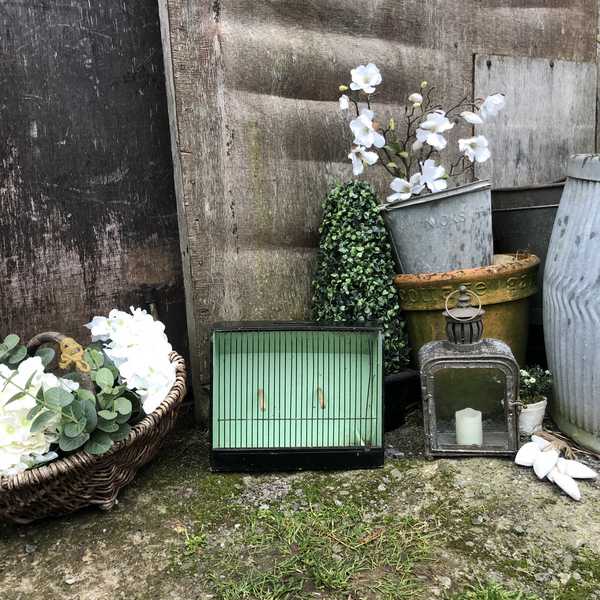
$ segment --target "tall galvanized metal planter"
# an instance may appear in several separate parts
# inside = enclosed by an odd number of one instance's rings
[[[584,446],[600,453],[600,177],[600,155],[577,155],[570,158],[567,171],[568,178],[561,200],[549,247],[544,276],[544,326],[548,364],[554,375],[554,396],[551,406],[552,416],[562,431]]]
[[[488,266],[493,260],[493,246],[490,185],[488,180],[455,187],[445,191],[412,198],[405,201],[395,201],[380,208],[390,236],[395,260],[401,273],[433,273]]]

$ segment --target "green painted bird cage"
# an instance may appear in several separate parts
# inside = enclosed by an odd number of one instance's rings
[[[280,322],[218,323],[212,332],[211,467],[217,471],[263,471],[304,469],[367,468],[383,465],[382,334],[378,327],[369,325],[351,326]]]

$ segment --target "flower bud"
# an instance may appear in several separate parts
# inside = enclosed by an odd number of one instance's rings
[[[421,89],[422,89],[427,87],[428,83],[427,81],[423,80],[420,85]]]
[[[395,130],[395,120],[392,118],[389,119],[388,127],[391,131]]]
[[[344,92],[348,90],[349,89],[347,85],[340,85],[339,87],[339,91],[342,92]]]
[[[421,106],[422,103],[420,102],[416,102],[412,104],[413,108],[417,108]]]
[[[398,153],[398,157],[399,156],[402,158],[408,158],[409,154],[409,153],[405,151],[402,151]]]
[[[387,162],[387,167],[391,169],[396,169],[398,168],[396,163],[394,162],[389,162],[388,164]]]

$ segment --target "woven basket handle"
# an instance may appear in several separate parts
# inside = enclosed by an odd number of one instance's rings
[[[43,343],[54,343],[58,345],[58,368],[65,369],[72,367],[80,374],[82,387],[94,392],[95,388],[90,376],[90,367],[84,358],[84,350],[82,346],[72,338],[58,332],[43,332],[31,338],[27,344],[27,348],[30,353],[36,351]]]

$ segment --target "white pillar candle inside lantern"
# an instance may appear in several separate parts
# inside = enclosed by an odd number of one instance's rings
[[[466,408],[462,410],[456,411],[455,415],[456,421],[456,441],[458,445],[482,445],[483,441],[482,412],[471,408]]]

